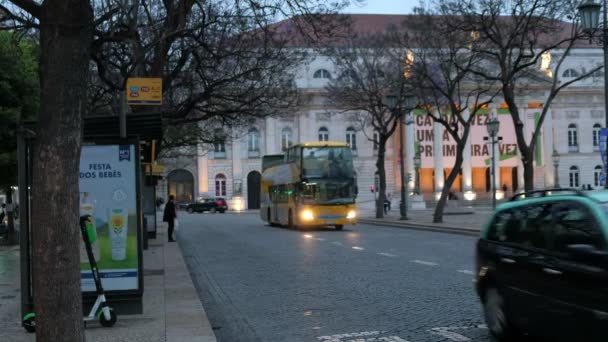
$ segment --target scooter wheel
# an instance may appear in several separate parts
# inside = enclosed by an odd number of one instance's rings
[[[105,316],[101,310],[99,316],[99,321],[102,326],[105,327],[113,327],[117,320],[117,316],[111,308],[110,311],[110,320],[106,320]]]
[[[28,333],[35,333],[35,317],[31,317],[24,320],[23,320],[22,324],[25,329]]]

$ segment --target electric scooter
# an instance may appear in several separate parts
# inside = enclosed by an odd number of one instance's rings
[[[84,241],[87,254],[93,275],[94,282],[96,287],[97,298],[88,316],[84,316],[84,323],[98,319],[101,325],[105,327],[111,327],[117,322],[117,317],[112,308],[108,306],[106,299],[104,290],[102,286],[101,280],[94,255],[92,251],[91,240],[97,235],[92,233],[92,230],[95,229],[91,222],[92,217],[89,215],[80,216],[80,227],[82,236]],[[31,333],[35,332],[35,313],[31,312],[24,316],[22,323],[23,327],[29,332]]]

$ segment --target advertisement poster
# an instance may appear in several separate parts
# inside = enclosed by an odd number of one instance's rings
[[[102,280],[102,284],[105,291],[126,290],[138,290],[138,261],[136,164],[135,145],[99,145],[97,146],[82,146],[79,177],[80,197],[80,215],[92,215],[96,238],[92,245],[93,253],[96,259]],[[81,237],[80,255],[81,263],[81,288],[83,292],[96,291],[84,244]]]
[[[600,153],[603,165],[603,173],[600,178],[600,182],[605,182],[606,172],[606,171],[608,167],[607,152],[608,134],[608,128],[601,128],[599,138],[599,143]]]
[[[490,144],[483,138],[488,136],[487,124],[491,117],[486,109],[479,111],[476,117],[472,120],[469,138],[471,150],[471,162],[473,167],[489,167],[491,160],[492,150]],[[518,167],[518,147],[512,118],[509,111],[501,108],[497,110],[497,117],[500,123],[498,135],[501,139],[498,143],[498,150],[497,161],[501,167]],[[432,168],[434,164],[434,123],[431,117],[421,110],[414,111],[415,136],[416,148],[420,153],[423,168]],[[456,143],[448,132],[444,129],[441,137],[443,162],[445,167],[453,167],[456,157]],[[534,127],[539,113],[534,113],[534,117],[528,116],[527,135],[531,136]],[[539,135],[535,157],[537,163],[541,161],[540,152],[542,148],[542,140]],[[456,117],[443,117],[448,121],[456,125]],[[459,125],[459,132],[463,130],[462,125]],[[529,113],[525,109],[521,111],[525,114]]]

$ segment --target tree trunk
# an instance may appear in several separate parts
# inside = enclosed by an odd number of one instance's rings
[[[36,337],[38,342],[68,342],[85,340],[82,313],[82,300],[80,287],[78,205],[79,191],[78,181],[82,123],[82,118],[86,108],[86,98],[93,24],[93,10],[88,0],[45,0],[42,6],[40,21],[40,90],[40,108],[32,156],[33,165],[31,221],[32,233],[33,284],[36,319]]]
[[[534,188],[534,160],[533,155],[534,154],[530,153],[528,158],[524,158],[523,162],[524,174],[524,188],[526,192],[532,191]]]
[[[388,137],[380,136],[378,144],[378,154],[376,163],[377,171],[379,179],[379,189],[375,190],[378,192],[378,198],[376,202],[376,218],[384,218],[384,203],[386,196],[386,184],[385,163],[384,159],[385,155],[386,144]]]
[[[449,174],[442,190],[440,198],[436,206],[433,217],[433,223],[443,223],[443,214],[446,203],[452,186],[454,182],[461,170],[463,159],[463,155],[464,143],[462,143],[457,146],[456,158],[454,166]]]

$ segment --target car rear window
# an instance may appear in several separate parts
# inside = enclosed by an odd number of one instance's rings
[[[550,234],[552,218],[551,217],[551,203],[540,204],[525,206],[499,212],[496,214],[488,233],[488,239],[492,241],[501,242],[519,245],[523,247],[547,248],[548,237]]]

